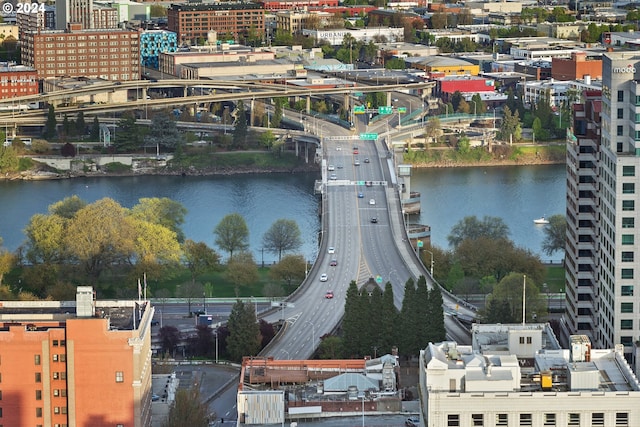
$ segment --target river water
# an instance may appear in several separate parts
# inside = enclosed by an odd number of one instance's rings
[[[278,218],[294,219],[300,228],[303,242],[301,251],[307,259],[314,260],[317,254],[319,223],[319,198],[313,194],[313,185],[318,175],[308,174],[259,174],[201,177],[158,176],[77,178],[68,180],[0,182],[0,234],[7,249],[16,250],[24,241],[23,230],[32,215],[46,212],[49,205],[71,195],[77,195],[89,203],[104,197],[111,197],[125,207],[131,207],[144,197],[168,197],[184,205],[188,211],[183,229],[187,238],[204,242],[215,249],[213,229],[226,214],[238,212],[246,219],[250,232],[250,243],[256,262],[270,263],[277,259],[276,255],[262,251],[262,236]],[[539,254],[543,236],[542,227],[533,225],[533,219],[543,215],[564,214],[565,200],[565,165],[548,166],[435,169],[413,170],[412,175],[412,190],[422,192],[422,214],[412,219],[431,226],[433,245],[447,248],[447,234],[456,222],[468,215],[502,217],[509,227],[512,240],[518,245]],[[542,259],[561,259],[558,253],[549,258],[541,254]]]

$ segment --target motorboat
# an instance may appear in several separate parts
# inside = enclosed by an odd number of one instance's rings
[[[533,220],[534,224],[541,225],[549,224],[549,220],[544,216],[541,217]]]

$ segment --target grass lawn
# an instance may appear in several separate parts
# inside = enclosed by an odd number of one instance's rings
[[[551,265],[553,266],[548,266],[546,270],[547,272],[545,279],[545,283],[547,283],[549,292],[554,293],[564,292],[565,288],[565,271],[564,267],[556,265]],[[541,292],[544,292],[544,289],[540,289]]]

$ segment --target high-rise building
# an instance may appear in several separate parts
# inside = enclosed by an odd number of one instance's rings
[[[77,23],[75,28],[71,24],[68,31],[53,30],[49,31],[27,32],[21,48],[22,63],[36,69],[40,78],[51,78],[63,76],[76,77],[101,78],[114,81],[126,81],[139,79],[140,71],[139,33],[135,31],[121,30],[81,30]]]
[[[633,351],[633,345],[640,337],[640,272],[638,265],[640,237],[640,203],[635,207],[640,189],[640,53],[631,51],[605,53],[603,57],[603,79],[601,100],[587,94],[586,103],[575,110],[573,133],[568,142],[567,238],[566,276],[567,313],[565,323],[570,334],[585,334],[591,338],[596,348],[611,348],[617,344],[623,344],[627,358]]]
[[[70,23],[81,24],[83,29],[90,29],[95,28],[93,22],[93,0],[58,0],[56,3],[56,29],[61,30],[65,30]]]
[[[112,427],[116,426],[149,427],[151,423],[151,322],[154,309],[147,303],[139,304],[135,301],[96,301],[92,287],[78,287],[76,302],[32,301],[0,301],[0,426],[79,426]]]

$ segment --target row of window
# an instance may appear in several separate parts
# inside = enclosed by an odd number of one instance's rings
[[[65,362],[66,360],[66,354],[53,354],[52,357],[52,361],[57,362]],[[41,355],[37,354],[35,355],[34,356],[34,364],[36,365],[40,365],[41,363]]]
[[[96,34],[90,35],[66,36],[55,36],[57,37],[49,36],[45,36],[45,41],[50,42],[56,41],[61,42],[81,40],[104,40],[108,39],[129,38],[137,39],[138,37],[137,33],[131,34],[126,33],[120,34],[110,34],[104,33],[106,34],[94,35]]]
[[[581,425],[582,414],[586,420],[590,420],[592,427],[605,426],[605,412],[595,412],[590,414],[570,413],[566,414],[566,426],[577,427]],[[560,417],[555,413],[545,413],[543,416],[543,426],[548,427],[553,427],[560,424]],[[615,412],[615,427],[629,427],[629,414],[625,412]],[[485,420],[489,423],[489,416],[484,414],[471,414],[471,425],[475,427],[481,427],[485,426]],[[518,426],[525,427],[533,426],[534,415],[530,413],[522,413],[517,416],[519,422]],[[503,413],[495,414],[495,426],[501,427],[505,427],[509,426],[509,414]],[[447,414],[447,427],[460,427],[462,418],[460,414]]]

